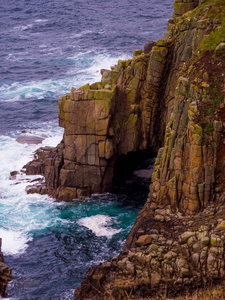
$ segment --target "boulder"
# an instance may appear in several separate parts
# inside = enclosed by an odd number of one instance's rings
[[[144,46],[144,53],[146,54],[150,53],[152,49],[156,44],[156,42],[152,41],[148,41]]]

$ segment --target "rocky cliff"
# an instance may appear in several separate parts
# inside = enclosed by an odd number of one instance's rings
[[[3,253],[1,252],[1,248],[2,240],[0,237],[0,296],[4,296],[3,297],[7,295],[5,291],[7,286],[8,282],[12,280],[12,277],[11,270],[8,266],[4,264]]]
[[[122,253],[111,260],[89,270],[81,286],[75,293],[75,299],[124,299],[128,297],[146,297],[155,294],[164,295],[181,291],[186,287],[194,287],[213,282],[219,282],[225,278],[224,254],[225,238],[225,207],[224,203],[225,147],[224,133],[225,119],[225,59],[225,4],[223,0],[175,0],[173,19],[168,22],[168,29],[163,40],[148,44],[144,52],[136,49],[133,59],[120,62],[110,70],[102,70],[102,82],[86,85],[77,90],[73,89],[65,96],[59,98],[59,113],[60,125],[65,128],[63,140],[55,149],[39,150],[36,160],[27,165],[27,173],[40,173],[45,175],[46,188],[38,187],[39,192],[46,192],[61,200],[86,197],[95,192],[110,191],[113,181],[115,164],[119,157],[131,153],[157,151],[157,157],[148,199],[127,239]]]
[[[157,149],[162,145],[165,128],[166,107],[165,102],[167,90],[160,88],[166,85],[168,80],[166,75],[171,59],[169,58],[172,50],[162,39],[156,45],[152,42],[146,54],[139,50],[134,51],[133,60],[121,61],[110,70],[102,70],[102,81],[91,85],[87,84],[77,90],[73,89],[65,96],[59,98],[59,124],[65,129],[62,143],[55,149],[45,149],[37,151],[37,159],[27,165],[26,170],[27,174],[41,173],[45,176],[48,193],[60,200],[68,201],[72,199],[90,196],[92,193],[110,191],[112,186],[115,164],[118,158],[131,152],[149,152]],[[175,74],[170,80],[174,80]]]

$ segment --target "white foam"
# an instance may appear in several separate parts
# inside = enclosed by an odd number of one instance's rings
[[[104,54],[99,54],[101,55],[96,56],[92,66],[91,67],[87,69],[87,71],[95,74],[96,75],[100,78],[101,77],[100,70],[103,69],[111,69],[111,66],[113,66],[117,64],[118,63],[118,59],[125,60],[131,58],[127,55],[120,55],[119,57],[117,56],[112,56]],[[96,73],[99,72],[98,74]]]
[[[84,62],[89,61],[89,63],[87,67],[86,68],[82,66],[82,62],[80,65],[81,67],[80,71],[76,69],[76,74],[78,75],[73,82],[75,82],[76,84],[73,83],[74,87],[79,87],[82,85],[87,83],[87,82],[91,83],[102,80],[101,79],[101,75],[100,70],[103,69],[109,69],[116,64],[117,64],[119,59],[125,60],[126,59],[130,58],[129,56],[124,54],[124,55],[119,54],[118,56],[116,55],[113,56],[105,53],[99,54],[94,54],[90,51],[85,53],[79,54],[75,56],[68,57],[68,59],[74,60],[75,65],[77,61],[81,62],[80,61],[84,60]],[[73,68],[72,67],[66,74],[71,75],[75,72]],[[78,80],[79,77],[79,82]]]
[[[89,229],[97,236],[105,236],[109,238],[110,238],[114,235],[122,231],[122,229],[115,229],[111,227],[113,223],[113,218],[109,216],[100,214],[89,217],[86,217],[82,218],[77,222],[79,226],[80,225],[83,226]]]
[[[85,30],[79,33],[75,33],[71,35],[71,39],[74,38],[78,38],[83,36],[87,34],[91,34],[94,32],[90,30]]]
[[[70,300],[74,298],[74,291],[75,290],[71,289],[70,290],[65,292],[60,295],[59,296],[59,300]]]
[[[29,24],[25,25],[16,26],[12,29],[15,31],[21,30],[24,31],[33,27],[33,24]]]
[[[47,19],[37,19],[33,21],[35,22],[33,23],[38,23],[47,22],[49,20]]]
[[[27,243],[32,240],[32,239],[31,235],[26,234],[23,232],[8,230],[6,230],[2,228],[0,228],[0,236],[2,239],[2,250],[5,255],[17,255],[21,254],[25,252],[28,246],[28,244]]]
[[[40,145],[31,145],[16,143],[16,137],[22,133],[19,131],[12,133],[13,137],[5,136],[0,136],[0,160],[1,158],[0,170],[0,235],[3,239],[2,251],[3,251],[5,255],[17,255],[26,251],[28,241],[33,237],[28,233],[35,230],[41,230],[53,225],[60,225],[60,219],[58,216],[57,204],[50,198],[46,196],[35,194],[26,194],[25,189],[27,185],[32,184],[31,181],[42,176],[27,176],[22,173],[16,174],[16,179],[10,180],[10,172],[15,170],[19,172],[27,162],[33,159],[33,153]],[[41,146],[54,146],[61,141],[62,135],[62,129],[57,126],[54,122],[48,122],[44,124],[41,124],[42,128],[37,128],[31,130],[27,129],[28,132],[24,135],[35,135],[42,136],[46,139],[42,142]]]
[[[77,81],[77,76],[74,77],[51,80],[33,81],[27,82],[22,84],[17,82],[12,84],[5,84],[0,87],[0,101],[9,102],[13,102],[31,98],[43,99],[49,95],[49,93],[53,94],[55,99],[59,96],[64,94],[70,90],[73,84],[73,83]]]
[[[104,53],[97,54],[91,51],[84,53],[76,54],[76,56],[68,57],[66,59],[71,61],[70,67],[67,72],[67,76],[63,78],[34,81],[26,82],[23,83],[15,82],[11,84],[5,84],[0,87],[0,100],[4,101],[13,102],[31,98],[43,99],[49,95],[49,92],[53,94],[55,98],[66,93],[70,90],[72,86],[78,88],[88,82],[91,83],[101,80],[100,70],[104,68],[109,70],[111,66],[117,64],[119,58],[122,59],[129,59],[128,55],[124,55],[118,54],[118,56],[114,55],[114,56]],[[8,59],[12,60],[17,59],[13,55],[9,54]],[[57,48],[53,48],[54,54]],[[46,45],[40,45],[40,47],[44,47]],[[47,48],[47,52],[52,49]]]

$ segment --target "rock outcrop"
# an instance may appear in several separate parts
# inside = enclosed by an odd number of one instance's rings
[[[225,166],[225,46],[225,3],[221,0],[175,0],[173,19],[168,21],[168,28],[163,40],[159,40],[156,45],[148,44],[145,51],[135,49],[133,59],[120,62],[110,70],[102,70],[102,82],[86,85],[77,90],[73,89],[66,95],[59,99],[59,111],[60,125],[65,128],[63,140],[57,148],[49,150],[49,154],[28,164],[26,172],[37,173],[41,169],[46,181],[46,191],[62,201],[85,197],[94,192],[110,191],[112,183],[115,163],[120,156],[132,152],[144,151],[148,152],[153,150],[158,152],[147,202],[137,218],[120,255],[98,266],[89,269],[81,286],[75,293],[75,299],[118,299],[147,297],[156,294],[163,296],[180,292],[189,287],[197,287],[210,283],[217,283],[225,279],[224,257],[225,253],[225,188],[224,184]]]
[[[7,286],[8,282],[12,280],[12,277],[11,270],[8,266],[4,264],[3,253],[1,252],[1,248],[2,240],[0,237],[0,296],[4,296],[3,297],[7,295],[5,291]]]
[[[75,291],[75,299],[100,299],[104,297],[110,299],[141,298],[156,295],[164,297],[182,292],[187,288],[195,288],[208,284],[218,283],[225,279],[224,255],[225,251],[224,219],[225,215],[224,190],[224,134],[225,116],[224,112],[225,92],[224,34],[225,30],[224,18],[225,14],[225,2],[217,1],[201,1],[199,6],[193,1],[175,1],[173,20],[168,21],[168,28],[163,41],[158,41],[158,45],[163,44],[169,49],[166,59],[167,68],[166,75],[160,84],[161,98],[157,103],[164,101],[159,117],[163,119],[166,124],[164,142],[158,152],[147,202],[139,214],[120,255],[88,271],[80,287]]]
[[[170,85],[176,74],[168,79],[167,74],[171,60],[172,49],[169,43],[159,40],[149,53],[145,54],[140,50],[135,50],[133,60],[121,61],[110,70],[102,70],[102,81],[90,85],[88,84],[76,90],[72,88],[71,92],[59,98],[59,125],[65,128],[62,142],[54,149],[39,149],[36,153],[36,159],[26,165],[26,174],[43,174],[45,178],[48,193],[60,200],[69,201],[75,198],[89,197],[92,193],[111,191],[115,163],[120,156],[132,152],[144,152],[157,151],[162,144],[164,136],[166,111],[165,101],[168,90],[162,89],[162,86]]]

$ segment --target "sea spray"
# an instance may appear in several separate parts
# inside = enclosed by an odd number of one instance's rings
[[[40,146],[56,146],[62,138],[63,131],[58,126],[58,97],[70,91],[72,87],[77,88],[85,84],[101,80],[100,69],[105,68],[109,69],[120,59],[131,58],[134,49],[143,47],[147,40],[156,40],[164,35],[167,20],[171,17],[173,0],[145,0],[139,3],[123,1],[95,1],[91,2],[79,1],[72,2],[67,0],[51,1],[40,0],[39,5],[31,0],[25,6],[25,1],[2,1],[0,5],[0,56],[1,60],[0,69],[0,221],[6,263],[13,269],[13,282],[9,285],[8,292],[11,299],[29,300],[34,299],[72,299],[74,289],[80,284],[87,269],[91,266],[117,255],[121,249],[125,239],[135,220],[137,213],[146,199],[137,203],[125,194],[115,195],[110,194],[98,195],[84,201],[75,200],[70,203],[58,203],[47,196],[26,194],[25,188],[30,181],[39,177],[28,177],[19,171],[33,156],[33,152]],[[45,138],[40,145],[19,144],[15,141],[23,132]],[[78,223],[95,220],[96,216],[103,216],[96,232]],[[19,172],[13,179],[10,175],[11,171]],[[102,229],[105,235],[97,236]]]
[[[116,229],[112,228],[113,222],[113,218],[106,215],[103,215],[100,214],[89,217],[85,217],[81,219],[77,222],[78,224],[85,227],[89,229],[97,236],[105,236],[109,238],[110,238],[115,234],[119,233],[123,229]]]

